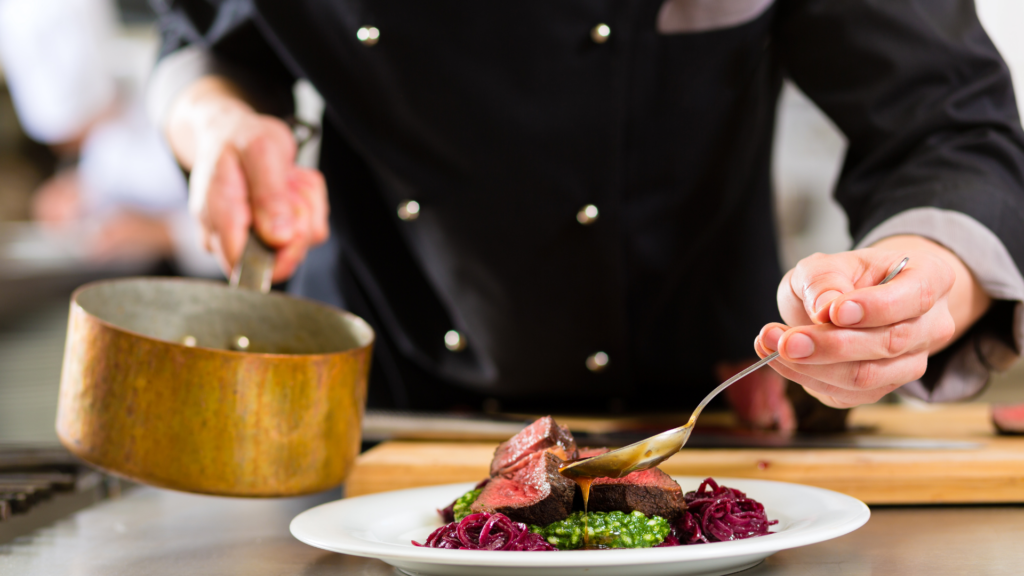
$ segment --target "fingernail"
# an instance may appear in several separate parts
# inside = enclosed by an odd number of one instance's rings
[[[808,358],[814,351],[814,344],[812,339],[803,333],[796,333],[789,337],[786,346],[786,352],[789,357],[796,359]]]
[[[763,345],[767,348],[772,351],[778,350],[778,345],[779,339],[783,336],[784,332],[783,330],[777,327],[773,327],[764,335]]]
[[[861,305],[853,301],[847,301],[840,305],[837,311],[836,320],[839,325],[846,326],[850,326],[855,325],[862,321],[864,317],[864,311]]]
[[[819,296],[815,302],[814,307],[815,312],[819,312],[823,308],[829,305],[835,299],[842,295],[842,293],[834,290],[830,290]]]

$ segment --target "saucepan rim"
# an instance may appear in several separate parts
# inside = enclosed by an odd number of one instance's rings
[[[351,331],[354,338],[359,341],[358,345],[338,351],[314,353],[282,353],[252,352],[200,346],[187,346],[182,343],[149,336],[114,323],[86,309],[79,301],[79,297],[85,292],[102,285],[141,282],[139,281],[205,285],[226,290],[239,290],[219,281],[195,278],[147,276],[137,276],[93,281],[82,285],[75,289],[71,296],[71,306],[77,308],[94,320],[111,329],[139,338],[187,350],[194,350],[233,356],[290,359],[309,359],[347,354],[373,347],[376,339],[376,332],[363,318],[346,310],[325,303],[280,292],[271,292],[267,293],[251,292],[261,297],[277,298],[321,308],[327,312],[339,315],[352,322],[359,329]]]

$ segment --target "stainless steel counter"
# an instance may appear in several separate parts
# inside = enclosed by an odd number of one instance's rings
[[[303,509],[339,497],[336,492],[311,497],[277,500],[246,500],[206,497],[142,488],[82,511],[52,525],[0,547],[0,576],[171,576],[252,576],[381,575],[394,576],[398,573],[382,562],[328,552],[304,545],[290,536],[287,524]],[[988,507],[878,508],[867,525],[848,536],[816,545],[780,552],[743,576],[811,575],[871,576],[1020,575],[1024,564],[1024,547],[1019,545],[1024,528],[1024,507]]]

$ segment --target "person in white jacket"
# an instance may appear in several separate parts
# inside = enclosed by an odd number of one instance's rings
[[[173,257],[181,272],[191,275],[218,274],[213,259],[198,249],[195,225],[187,212],[187,184],[162,138],[146,117],[139,99],[155,47],[119,40],[116,9],[111,0],[0,0],[0,61],[21,127],[31,139],[50,146],[66,165],[36,191],[33,203],[33,217],[48,227],[84,240],[82,250],[87,257],[100,259]]]

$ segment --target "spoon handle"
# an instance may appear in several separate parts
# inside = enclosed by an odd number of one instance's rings
[[[649,469],[661,463],[680,450],[686,443],[695,425],[696,420],[708,403],[724,389],[779,357],[779,353],[776,351],[743,370],[718,386],[707,395],[694,411],[687,424],[606,453],[570,463],[560,469],[561,474],[572,478],[595,477],[605,477],[620,478],[634,471]],[[903,270],[910,258],[904,258],[885,278],[880,284],[885,284]]]
[[[776,351],[738,373],[718,386],[706,396],[693,412],[690,419],[690,423],[695,422],[697,418],[709,402],[723,390],[744,377],[766,365],[777,358],[780,352]],[[691,425],[688,422],[687,426]]]
[[[268,293],[271,286],[271,279],[276,257],[275,251],[265,245],[251,228],[241,258],[232,271],[229,283],[231,287],[254,290],[264,293]]]
[[[774,360],[779,356],[779,352],[776,351],[740,372],[718,386],[705,397],[695,410],[691,416],[688,426],[695,422],[697,418],[706,405],[723,390],[732,384]],[[878,285],[883,285],[887,283],[895,277],[900,272],[904,269],[910,258],[906,256]]]

